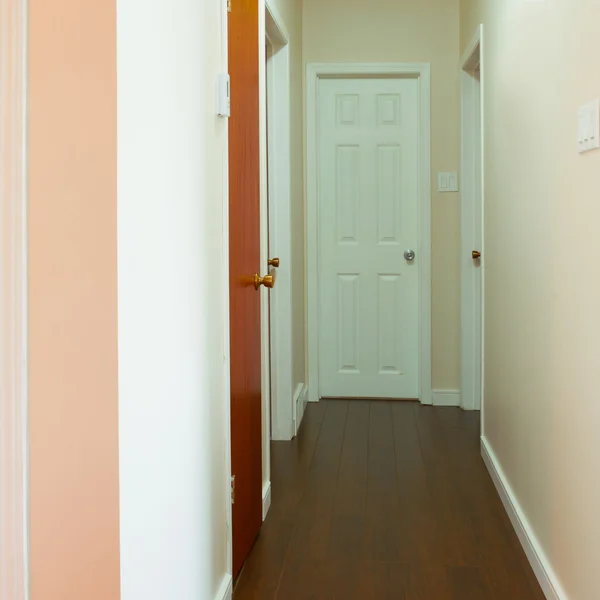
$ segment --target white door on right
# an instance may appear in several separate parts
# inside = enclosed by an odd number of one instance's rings
[[[415,399],[419,397],[419,158],[419,108],[417,80],[397,78],[355,78],[349,79],[324,79],[319,82],[318,121],[319,249],[319,291],[320,295],[319,368],[321,397],[380,398]]]

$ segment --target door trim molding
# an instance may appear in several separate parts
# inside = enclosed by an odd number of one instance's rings
[[[461,60],[461,170],[462,190],[461,213],[461,362],[461,379],[462,407],[467,410],[477,410],[481,408],[483,433],[483,334],[484,320],[483,316],[484,304],[483,300],[485,271],[484,260],[481,267],[481,295],[478,306],[473,307],[470,299],[474,297],[474,283],[470,254],[475,245],[472,229],[474,204],[477,191],[476,174],[474,169],[475,151],[474,140],[477,133],[471,116],[475,101],[480,102],[480,121],[479,134],[481,138],[481,154],[480,158],[481,172],[480,193],[482,206],[482,219],[484,208],[484,163],[483,159],[484,147],[484,112],[483,26],[479,25]],[[473,314],[481,314],[481,351],[478,352],[475,344],[476,326]],[[480,80],[478,84],[472,72],[480,65]],[[482,253],[485,258],[485,239],[482,234]],[[478,368],[482,370],[478,377],[476,372]]]
[[[27,13],[26,0],[0,0],[0,10],[3,16],[0,35],[0,155],[2,174],[0,185],[0,276],[2,280],[0,291],[0,504],[4,508],[0,512],[0,572],[4,574],[0,580],[0,596],[23,600],[29,597],[28,546],[28,501],[27,350],[27,194],[26,183]]]
[[[269,340],[269,328],[262,328],[268,338],[263,341],[267,350],[270,342],[270,351],[263,355],[270,364],[270,379],[263,375],[265,381],[270,383],[270,406],[264,403],[266,420],[271,413],[270,431],[272,440],[291,440],[294,434],[295,408],[293,404],[292,367],[291,215],[290,110],[290,57],[289,36],[284,23],[276,8],[267,0],[265,4],[265,31],[262,39],[267,41],[266,60],[261,60],[262,75],[260,92],[261,146],[261,265],[266,270],[268,258],[279,257],[282,265],[276,272],[276,286],[269,298],[264,294],[266,323],[271,322],[271,332]],[[273,256],[268,256],[269,244]]]
[[[317,147],[318,133],[318,80],[332,78],[355,78],[380,76],[417,79],[419,86],[419,108],[420,116],[419,139],[420,146],[419,167],[420,206],[419,217],[419,250],[421,258],[421,267],[419,289],[419,398],[422,404],[432,404],[431,347],[431,169],[430,134],[430,63],[308,63],[306,73],[306,104],[307,126],[306,169],[307,182],[306,197],[306,236],[308,391],[309,401],[314,402],[320,400],[319,381],[319,346],[318,337],[319,325],[318,282],[318,182]]]

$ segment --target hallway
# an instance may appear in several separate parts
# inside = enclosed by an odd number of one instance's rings
[[[257,541],[235,587],[234,600],[304,599],[485,600],[543,600],[543,596],[479,454],[479,413],[450,408],[423,407],[418,404],[335,400],[309,404],[298,439],[272,443],[272,506]]]

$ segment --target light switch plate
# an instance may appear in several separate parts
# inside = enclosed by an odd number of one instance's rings
[[[578,146],[579,154],[600,148],[600,99],[597,99],[592,102],[580,108],[578,116]]]
[[[438,172],[438,192],[458,192],[458,176],[456,172]]]

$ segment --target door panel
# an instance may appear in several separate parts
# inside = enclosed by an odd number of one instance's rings
[[[229,198],[231,398],[232,473],[235,478],[235,500],[233,504],[233,576],[238,574],[253,545],[262,523],[261,378],[261,343],[260,294],[254,289],[253,276],[260,268],[259,132],[258,25],[258,0],[236,0],[233,11],[229,16],[229,69],[231,80],[231,117],[229,123]]]
[[[370,79],[323,79],[319,84],[319,180],[320,390],[322,397],[418,398],[419,314],[419,255],[413,260],[404,259],[404,250],[419,248],[419,214],[418,159],[419,143],[418,81],[411,79]]]

